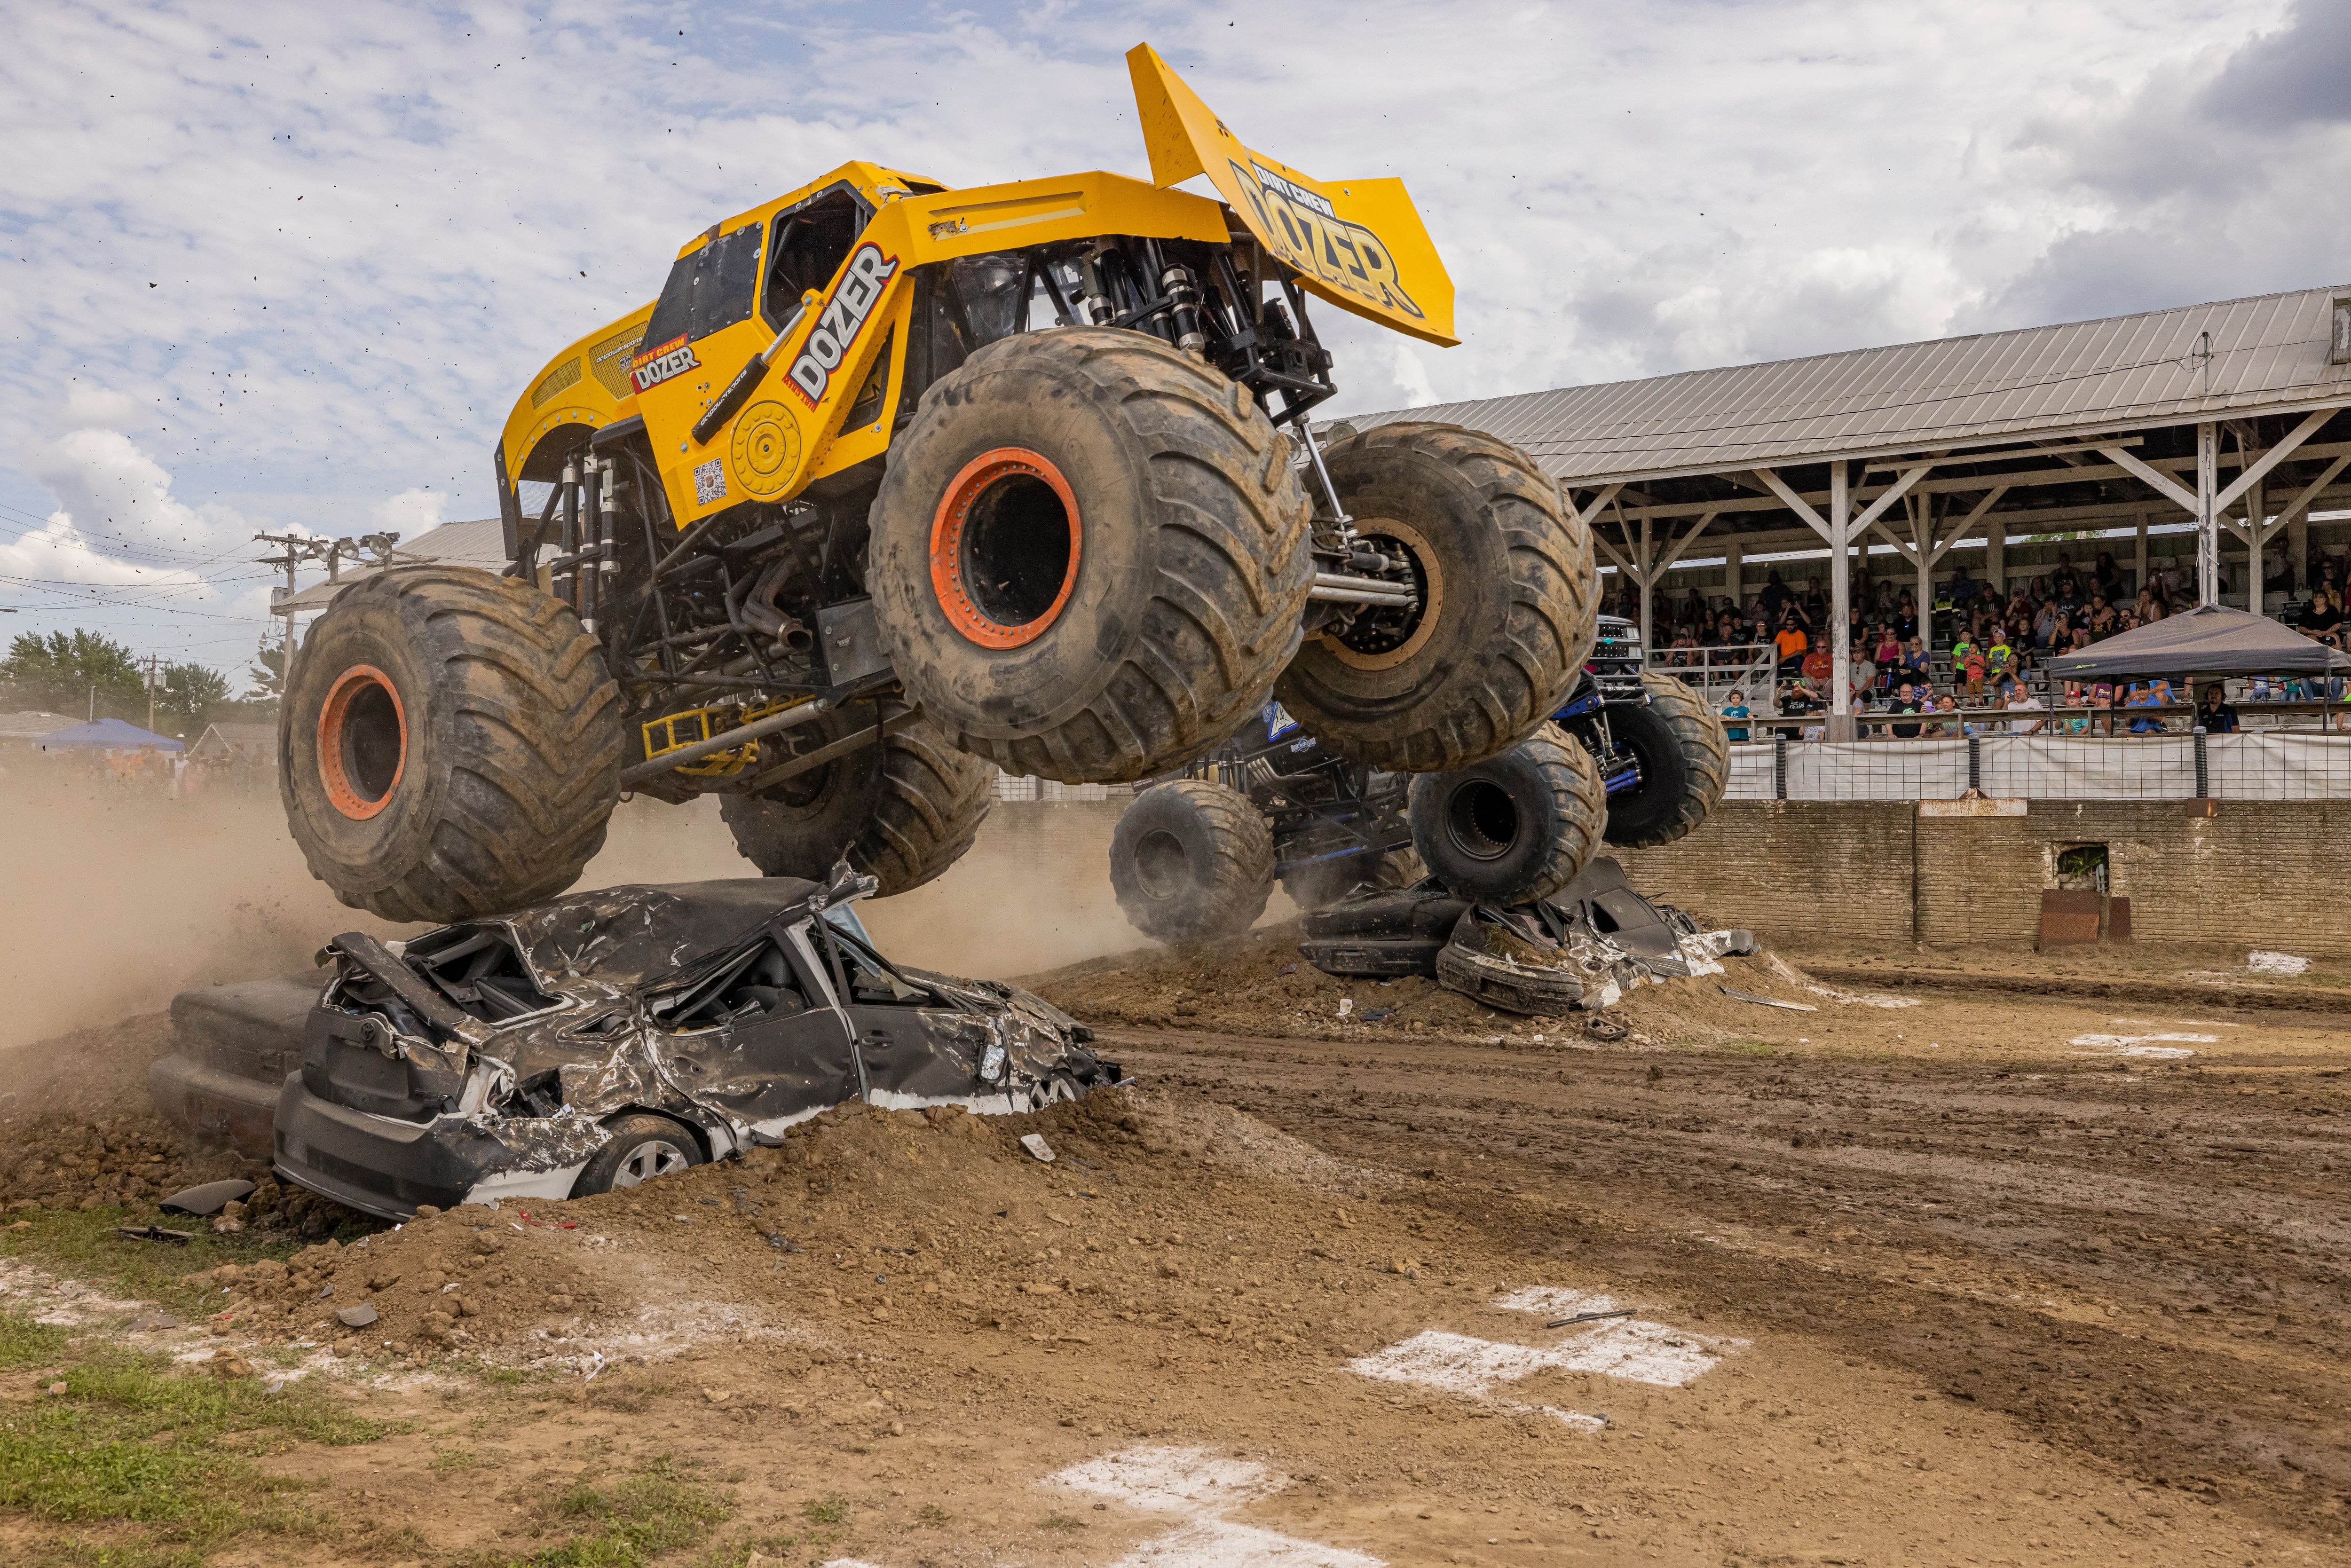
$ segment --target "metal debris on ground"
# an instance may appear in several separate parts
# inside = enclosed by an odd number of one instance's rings
[[[118,1227],[118,1234],[127,1239],[148,1240],[184,1245],[193,1239],[194,1232],[169,1229],[155,1223],[140,1227]]]
[[[1722,993],[1735,1000],[1788,1010],[1805,1011],[1817,1011],[1817,1006],[1782,999],[1738,989],[1723,984],[1719,988]]]
[[[230,1179],[208,1183],[187,1188],[161,1199],[157,1207],[164,1212],[201,1217],[219,1213],[226,1205],[245,1199],[256,1190],[256,1184],[248,1180]]]
[[[371,1325],[379,1320],[379,1314],[371,1303],[362,1302],[356,1305],[340,1309],[335,1314],[339,1321],[347,1327],[357,1329]]]
[[[1489,1006],[1524,1015],[1551,1016],[1604,1009],[1644,982],[1722,973],[1721,957],[1756,953],[1756,938],[1745,929],[1703,931],[1689,915],[1634,892],[1616,860],[1604,856],[1593,861],[1552,898],[1510,908],[1473,903],[1452,894],[1433,878],[1404,890],[1365,892],[1308,915],[1301,953],[1318,967],[1337,977],[1389,978],[1419,974]],[[1341,1000],[1343,1018],[1352,1003]]]
[[[1587,1312],[1551,1321],[1545,1326],[1552,1329],[1612,1319],[1637,1316],[1638,1309],[1618,1309],[1620,1310]]]
[[[1041,1134],[1032,1133],[1021,1135],[1019,1141],[1021,1147],[1041,1163],[1053,1163],[1057,1156]]]

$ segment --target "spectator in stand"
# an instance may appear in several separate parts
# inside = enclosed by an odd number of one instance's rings
[[[1823,705],[1808,683],[1800,678],[1782,693],[1778,705],[1782,716],[1803,718],[1818,713]],[[1798,727],[1784,727],[1782,733],[1792,738],[1800,733]],[[1810,731],[1801,731],[1808,737],[1812,737]]]
[[[1875,580],[1872,602],[1874,618],[1884,620],[1893,614],[1896,601],[1894,581],[1889,578],[1879,578]]]
[[[2056,568],[2049,577],[2050,592],[2053,598],[2078,602],[2081,586],[2068,552],[2061,551]]]
[[[1695,630],[1710,624],[1712,618],[1704,595],[1698,586],[1691,585],[1683,601],[1682,623]]]
[[[2079,687],[2069,687],[2064,700],[2064,706],[2067,710],[2054,727],[2068,735],[2079,736],[2087,732],[2090,723],[2088,714],[2084,708],[2084,699]]]
[[[1803,677],[1818,688],[1825,689],[1833,672],[1833,655],[1826,645],[1817,645],[1809,649],[1802,661],[1802,671]]]
[[[1895,619],[1897,634],[1907,639],[1919,635],[1919,618],[1916,601],[1911,591],[1907,589],[1898,593]]]
[[[2031,622],[2032,645],[2044,649],[2051,647],[2060,623],[2065,618],[2059,609],[2056,600],[2053,599],[2042,603]]]
[[[2344,621],[2343,610],[2335,596],[2328,588],[2322,586],[2314,591],[2310,601],[2298,618],[2297,626],[2307,635],[2316,640],[2324,641],[2341,632]]]
[[[1792,609],[1782,613],[1778,630],[1771,640],[1776,647],[1779,669],[1782,679],[1793,678],[1801,674],[1809,643],[1806,634],[1796,623]]]
[[[1980,585],[1969,578],[1966,566],[1956,566],[1947,593],[1953,607],[1965,609],[1979,596]]]
[[[2101,640],[2113,634],[2116,628],[2116,613],[2106,594],[2102,591],[2094,595],[2088,613],[2087,625],[2091,640]]]
[[[1880,684],[1890,689],[1896,679],[1896,672],[1904,661],[1902,646],[1890,623],[1879,626],[1873,650],[1873,660],[1880,673]]]
[[[1823,632],[1828,629],[1830,601],[1821,586],[1820,579],[1816,575],[1808,579],[1808,584],[1801,601],[1801,609],[1807,629],[1816,633]]]
[[[2137,683],[2133,685],[2122,706],[2127,708],[2139,709],[2158,706],[2167,700],[2166,696],[2158,696],[2154,684]],[[2132,718],[2128,727],[2133,734],[2161,733],[2166,727],[2161,718],[2143,714]]]
[[[2165,612],[2156,584],[2152,581],[2143,586],[2131,612],[2138,624],[2145,625],[2163,618]]]
[[[2086,625],[2077,625],[2072,629],[2070,641],[2064,652],[2069,653],[2077,653],[2086,651],[2091,645],[2094,640],[2090,631]]]
[[[1962,720],[1958,716],[1959,705],[1957,695],[1948,694],[1933,706],[1934,711],[1949,716],[1941,726],[1942,734],[1947,737],[1961,736],[1965,727]]]
[[[2011,711],[2030,711],[2037,713],[2045,711],[2045,706],[2022,681],[2009,682],[2004,706]],[[2044,722],[2037,719],[2029,723],[2011,721],[2006,728],[2010,735],[2029,735],[2041,732]]]
[[[1778,625],[1792,602],[1793,596],[1784,584],[1777,568],[1767,571],[1767,582],[1758,596],[1758,605],[1767,623]]]
[[[1750,716],[1750,711],[1746,703],[1743,689],[1733,689],[1729,702],[1721,712],[1725,720],[1743,720]],[[1728,739],[1733,742],[1745,742],[1749,737],[1749,730],[1744,725],[1727,725],[1725,733]]]
[[[1928,694],[1931,670],[1931,654],[1919,636],[1914,634],[1908,637],[1901,656],[1902,670],[1922,698]]]
[[[2122,583],[2120,574],[2111,552],[2101,550],[2098,555],[2093,571],[2093,591],[2111,602],[2120,598]]]
[[[1915,715],[1922,711],[1921,693],[1907,679],[1899,687],[1898,694],[1891,705],[1891,711],[1897,714]],[[1893,736],[1897,738],[1916,738],[1920,732],[1921,726],[1915,722],[1905,724],[1897,722],[1889,727]]]
[[[1952,669],[1958,681],[1961,684],[1971,703],[1980,699],[1987,669],[1987,658],[1984,651],[1969,633],[1962,632],[1954,643],[1951,652]]]
[[[2196,722],[2207,734],[2231,734],[2239,732],[2241,726],[2237,711],[2226,699],[2225,682],[2216,680],[2206,687],[2202,702],[2197,710]]]

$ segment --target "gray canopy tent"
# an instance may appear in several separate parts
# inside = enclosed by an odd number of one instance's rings
[[[2351,672],[2351,656],[2262,616],[2216,605],[2206,605],[2132,630],[2097,643],[2085,653],[2053,658],[2046,663],[2052,678],[2106,680],[2179,675],[2199,676],[2338,674]]]

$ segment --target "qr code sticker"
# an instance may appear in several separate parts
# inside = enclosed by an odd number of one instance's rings
[[[697,505],[706,505],[725,498],[728,493],[721,460],[714,459],[696,465],[693,471]]]

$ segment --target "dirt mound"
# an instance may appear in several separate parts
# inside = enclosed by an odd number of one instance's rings
[[[453,1352],[524,1364],[664,1362],[716,1339],[822,1356],[853,1341],[985,1328],[1045,1344],[1088,1344],[1118,1322],[1209,1324],[1210,1338],[1259,1333],[1270,1346],[1297,1338],[1276,1321],[1235,1316],[1236,1299],[1262,1287],[1263,1268],[1248,1262],[1271,1246],[1290,1256],[1320,1244],[1326,1228],[1349,1235],[1399,1178],[1342,1162],[1231,1109],[1123,1089],[1019,1118],[843,1107],[793,1130],[782,1146],[593,1198],[465,1207],[352,1241],[308,1247],[287,1261],[221,1266],[191,1281],[218,1291],[225,1322],[266,1341],[325,1343],[344,1354],[426,1361]],[[1019,1142],[1029,1132],[1045,1136],[1056,1158],[1041,1163]],[[1393,1239],[1377,1249],[1383,1267],[1412,1268]],[[375,1318],[354,1328],[335,1314],[364,1305]],[[1237,1184],[1252,1197],[1220,1197]]]
[[[1758,1007],[1723,995],[1722,986],[1812,1006],[1827,999],[1802,972],[1773,957],[1727,958],[1724,974],[1641,985],[1603,1014],[1538,1019],[1500,1012],[1419,976],[1386,980],[1335,977],[1317,970],[1298,954],[1302,929],[1294,923],[1260,928],[1215,948],[1150,948],[1075,965],[1019,982],[1076,1017],[1097,1025],[1176,1029],[1246,1036],[1334,1040],[1405,1035],[1440,1040],[1501,1042],[1512,1040],[1568,1043],[1593,1035],[1614,1040],[1625,1030],[1634,1044],[1669,1041],[1713,1043],[1754,1033]]]

